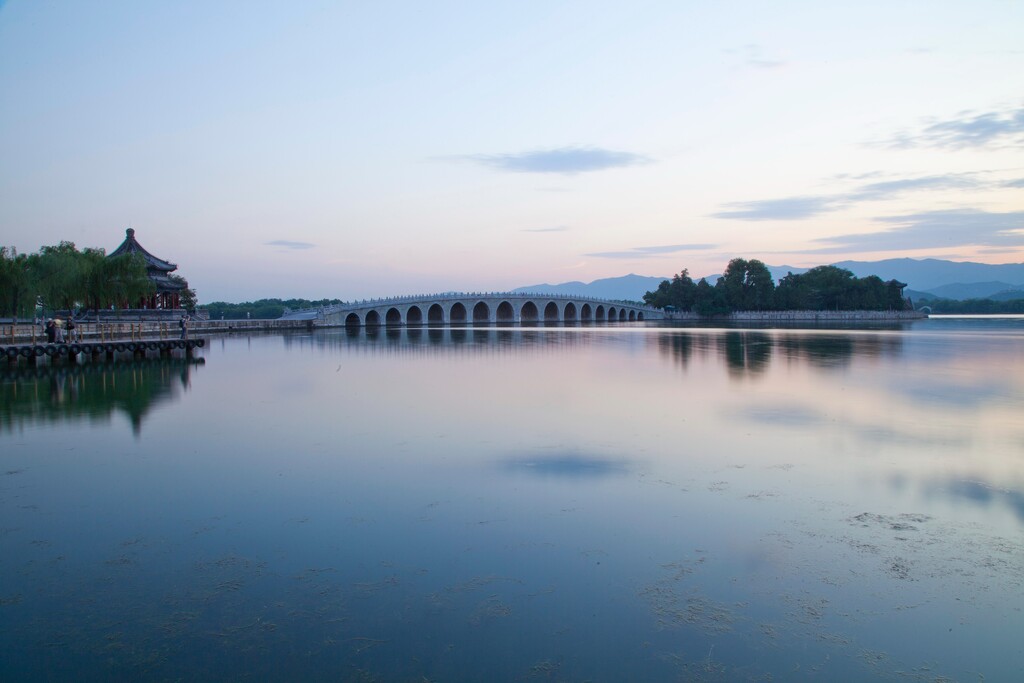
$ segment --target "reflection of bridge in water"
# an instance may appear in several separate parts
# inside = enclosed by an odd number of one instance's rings
[[[685,367],[694,359],[719,358],[732,375],[752,376],[765,373],[774,362],[800,363],[816,370],[842,371],[858,359],[874,361],[880,358],[901,356],[904,352],[904,337],[867,330],[750,329],[645,327],[571,326],[542,324],[535,326],[503,327],[499,326],[372,326],[368,328],[350,327],[308,335],[284,335],[284,346],[336,350],[363,355],[478,355],[499,356],[537,353],[576,353],[582,348],[596,344],[607,348],[657,349],[661,355]]]
[[[484,324],[495,324],[637,322],[663,318],[663,311],[633,303],[574,296],[515,293],[451,293],[436,295],[421,295],[343,303],[317,310],[317,322],[322,325],[355,327]]]

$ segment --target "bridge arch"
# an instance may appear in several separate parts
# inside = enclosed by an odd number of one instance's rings
[[[559,322],[559,309],[557,303],[551,301],[545,305],[544,312],[544,322]]]
[[[467,312],[465,307],[461,302],[455,302],[452,306],[449,313],[449,319],[452,324],[459,323],[464,324],[467,320]]]
[[[473,324],[487,324],[490,320],[490,312],[489,308],[485,302],[481,301],[473,307]]]
[[[412,327],[431,325],[501,324],[562,323],[640,321],[662,318],[661,312],[642,305],[625,305],[598,299],[584,299],[560,294],[536,295],[505,292],[501,293],[452,293],[423,296],[392,297],[388,299],[363,301],[311,309],[301,313],[315,315],[316,324],[322,325]]]
[[[513,323],[515,319],[514,309],[510,302],[506,300],[501,302],[496,309],[496,322],[501,323]]]

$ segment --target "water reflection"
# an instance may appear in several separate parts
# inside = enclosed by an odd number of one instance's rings
[[[955,503],[965,502],[982,507],[994,506],[1008,508],[1024,524],[1024,490],[1008,489],[994,484],[979,476],[973,476],[968,478],[958,477],[927,479],[921,484],[924,494],[931,498],[945,498]]]
[[[847,368],[854,358],[864,359],[897,356],[903,352],[903,336],[873,332],[858,331],[762,330],[698,329],[663,331],[656,337],[661,353],[672,357],[683,366],[687,365],[693,355],[710,351],[724,359],[733,378],[762,375],[776,358],[789,363],[806,363],[822,370]]]
[[[336,330],[228,338],[208,349],[202,376],[187,392],[175,370],[140,383],[146,434],[132,440],[126,425],[47,416],[51,402],[73,403],[67,377],[59,400],[46,370],[5,381],[4,410],[13,392],[47,395],[41,407],[19,407],[21,424],[39,421],[47,428],[15,432],[9,415],[0,436],[0,638],[16,656],[0,658],[0,679],[445,680],[896,680],[902,678],[1016,680],[1024,663],[1018,646],[1024,543],[1021,334],[842,330],[497,327]],[[79,378],[76,400],[94,379]],[[935,400],[954,391],[971,400]],[[126,412],[117,401],[99,412]]]
[[[577,453],[543,454],[535,457],[517,456],[500,461],[502,468],[512,473],[543,477],[554,477],[570,479],[593,479],[617,475],[621,476],[629,473],[630,469],[629,463],[625,460],[585,455]]]
[[[19,430],[31,425],[89,420],[108,420],[115,414],[125,414],[136,436],[140,433],[144,419],[155,410],[181,398],[182,393],[189,390],[193,373],[205,362],[202,358],[162,358],[26,368],[8,368],[0,373],[0,432]]]

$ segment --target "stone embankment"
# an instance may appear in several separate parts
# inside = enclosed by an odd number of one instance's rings
[[[690,322],[707,321],[773,323],[804,323],[809,322],[832,323],[889,322],[916,320],[927,318],[927,314],[915,310],[893,311],[823,311],[795,310],[793,311],[739,311],[726,315],[704,318],[690,312],[666,313],[665,320]]]

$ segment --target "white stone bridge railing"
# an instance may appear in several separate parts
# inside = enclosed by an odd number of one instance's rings
[[[582,322],[625,322],[662,319],[664,314],[662,310],[631,302],[568,295],[498,292],[472,292],[406,296],[346,302],[326,307],[286,312],[285,318],[308,319],[321,326],[341,326],[451,324],[515,324],[537,322],[571,323]]]

